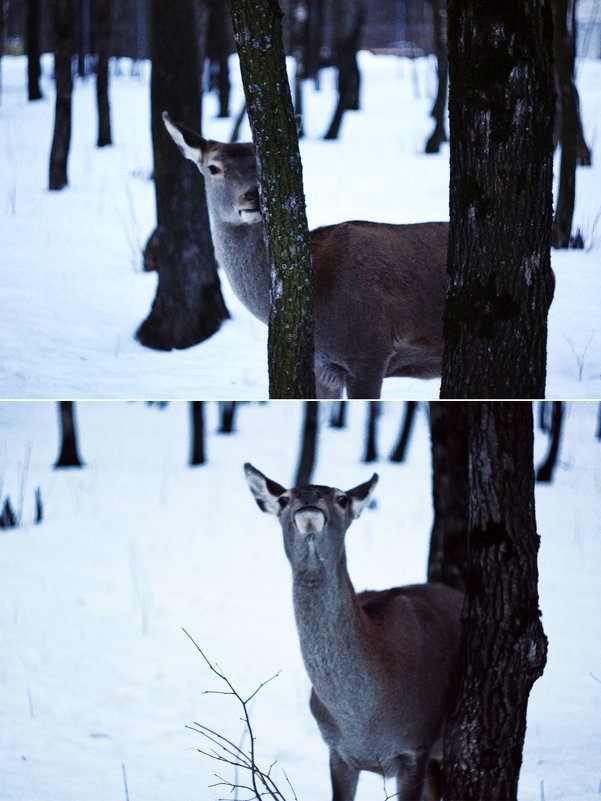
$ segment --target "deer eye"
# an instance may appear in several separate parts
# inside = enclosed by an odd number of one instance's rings
[[[279,505],[282,510],[288,506],[290,502],[289,498],[285,496],[280,496],[277,501]]]
[[[344,509],[348,506],[348,501],[349,501],[348,497],[344,495],[341,495],[336,498],[336,502]]]
[[[209,165],[208,166],[208,170],[211,175],[217,175],[221,173],[222,173],[222,169],[217,166],[213,164]]]

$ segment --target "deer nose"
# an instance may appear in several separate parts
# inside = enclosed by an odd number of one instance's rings
[[[243,194],[242,200],[249,203],[253,203],[256,208],[260,207],[259,206],[259,201],[258,188],[256,187],[250,190]]]

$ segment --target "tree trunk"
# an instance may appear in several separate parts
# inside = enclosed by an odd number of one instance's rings
[[[218,91],[219,103],[218,118],[226,118],[230,116],[229,108],[230,94],[229,65],[228,60],[232,35],[231,28],[231,22],[227,3],[222,0],[211,0],[210,7],[208,49],[208,56],[216,76],[216,87]]]
[[[320,68],[320,54],[323,35],[323,8],[324,0],[308,0],[308,27],[307,38],[306,69],[305,76],[312,79],[317,82]]]
[[[49,170],[49,190],[61,190],[68,184],[67,167],[71,136],[71,114],[73,82],[72,77],[72,55],[74,47],[74,24],[75,6],[73,0],[54,0],[53,7],[54,51],[54,65],[56,92],[54,134],[51,148]]]
[[[95,24],[96,50],[98,58],[97,67],[97,82],[98,136],[97,147],[104,147],[112,144],[109,97],[109,61],[111,50],[112,6],[111,0],[94,0],[94,18]]]
[[[430,402],[430,416],[434,520],[431,537],[428,567],[428,581],[442,583],[465,592],[467,568],[467,536],[469,488],[468,481],[468,403]]]
[[[370,401],[368,404],[368,414],[366,432],[364,455],[362,461],[368,463],[378,460],[377,443],[377,423],[380,410],[380,406],[378,401]]]
[[[59,401],[59,421],[61,436],[61,448],[60,453],[54,465],[54,469],[61,468],[79,468],[84,466],[78,451],[77,434],[75,415],[74,402],[70,401]]]
[[[311,483],[311,478],[315,464],[317,447],[319,416],[319,403],[316,401],[305,401],[304,406],[304,416],[302,440],[301,452],[294,487],[305,486]]]
[[[159,278],[157,290],[150,314],[138,329],[137,337],[144,346],[164,350],[187,348],[208,338],[219,329],[221,322],[229,316],[222,297],[211,237],[203,179],[195,165],[182,157],[165,130],[161,115],[166,109],[175,119],[198,131],[201,121],[201,74],[206,36],[207,8],[201,0],[151,0],[151,119],[157,216],[157,230],[151,237]]]
[[[508,801],[516,798],[526,722],[527,701],[533,683],[542,674],[546,661],[547,641],[543,631],[538,604],[537,536],[534,507],[533,430],[532,407],[527,403],[470,403],[468,414],[469,498],[469,570],[463,618],[463,637],[457,702],[445,728],[444,767],[446,801]]]
[[[270,264],[271,307],[269,325],[268,350],[270,398],[315,398],[315,382],[313,370],[313,314],[311,246],[305,210],[301,165],[293,106],[287,77],[281,30],[281,11],[276,0],[257,0],[251,4],[242,0],[231,0],[232,15],[250,123],[257,154],[260,202]]]
[[[549,483],[553,480],[553,473],[557,463],[559,452],[562,429],[564,406],[561,401],[553,401],[549,449],[546,459],[536,472],[536,482]]]
[[[303,136],[302,119],[303,112],[302,97],[302,85],[307,73],[307,57],[309,22],[309,7],[308,0],[290,0],[290,30],[291,54],[295,61],[294,94],[294,111],[301,121],[298,133],[299,138]]]
[[[28,97],[29,101],[33,101],[41,99],[42,95],[40,87],[41,69],[40,60],[41,55],[40,42],[40,0],[28,0],[27,11],[26,44],[27,52],[28,74]]]
[[[561,147],[561,161],[556,211],[553,224],[552,245],[557,248],[575,247],[576,237],[572,237],[572,225],[575,200],[576,168],[580,155],[581,163],[590,164],[590,152],[585,142],[582,127],[578,94],[574,78],[576,41],[575,0],[552,0],[554,35],[555,78],[558,102],[557,106],[559,125],[559,143]]]
[[[425,153],[439,153],[440,145],[448,140],[446,129],[446,108],[448,77],[447,42],[447,17],[446,0],[429,0],[432,11],[434,40],[437,62],[437,95],[431,113],[435,121],[435,127],[425,146]]]
[[[346,110],[359,110],[360,78],[360,73],[357,61],[357,52],[359,48],[365,13],[362,0],[355,0],[351,3],[340,0],[336,1],[334,14],[340,25],[336,30],[336,36],[333,48],[333,59],[338,72],[338,102],[329,128],[323,139],[330,140],[338,138],[343,115]]]
[[[417,407],[417,402],[413,401],[406,401],[402,425],[400,435],[397,443],[390,456],[390,461],[399,463],[404,461],[410,436],[413,428],[413,424]]]
[[[552,125],[554,105],[552,61],[552,30],[549,0],[510,0],[501,4],[483,4],[477,0],[450,0],[448,11],[450,150],[451,154],[449,264],[450,284],[444,318],[444,343],[441,398],[544,398],[546,366],[547,316],[554,285],[550,264],[550,243],[552,219]]]
[[[204,401],[190,401],[191,429],[191,445],[190,466],[197,466],[206,463],[205,448],[205,434],[204,405]]]
[[[220,412],[221,410],[219,433],[224,433],[229,434],[235,431],[234,423],[235,421],[235,415],[238,407],[237,406],[236,401],[222,401],[220,404]]]
[[[79,77],[86,77],[88,73],[88,56],[91,51],[91,21],[90,6],[91,0],[79,0],[79,14],[77,18],[79,25],[77,70]]]

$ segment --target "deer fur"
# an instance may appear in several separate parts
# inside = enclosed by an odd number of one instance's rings
[[[430,378],[440,376],[442,347],[442,318],[448,283],[446,271],[448,223],[433,222],[399,225],[359,221],[351,221],[316,229],[311,232],[313,272],[315,374],[317,398],[340,398],[345,388],[349,398],[379,398],[384,376]],[[194,162],[203,175],[217,259],[241,302],[258,318],[268,324],[270,305],[270,281],[268,256],[261,221],[254,145],[247,143],[225,144],[203,138],[163,113],[164,125],[184,156]]]
[[[250,490],[262,511],[276,515],[282,527],[285,551],[292,568],[294,611],[303,660],[312,685],[310,707],[329,750],[333,801],[353,801],[360,772],[365,770],[396,778],[399,801],[440,798],[440,767],[444,721],[454,698],[460,639],[460,619],[463,594],[441,584],[414,585],[378,591],[355,592],[347,570],[344,539],[346,530],[367,504],[378,479],[376,474],[367,482],[345,492],[329,487],[315,485],[287,490],[249,464],[244,467]]]

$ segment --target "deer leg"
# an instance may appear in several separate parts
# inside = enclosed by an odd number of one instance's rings
[[[428,752],[424,752],[410,757],[404,756],[399,760],[399,769],[397,773],[397,795],[398,801],[422,801],[428,764],[429,756]]]
[[[376,365],[360,365],[355,371],[355,375],[349,375],[346,382],[347,395],[349,399],[376,399],[380,398],[383,379],[385,371]]]
[[[439,761],[435,759],[430,759],[427,770],[425,788],[425,797],[426,801],[440,801],[442,794],[442,773]]]
[[[332,801],[354,801],[359,775],[360,772],[350,767],[335,750],[330,749],[330,770],[332,789]]]

